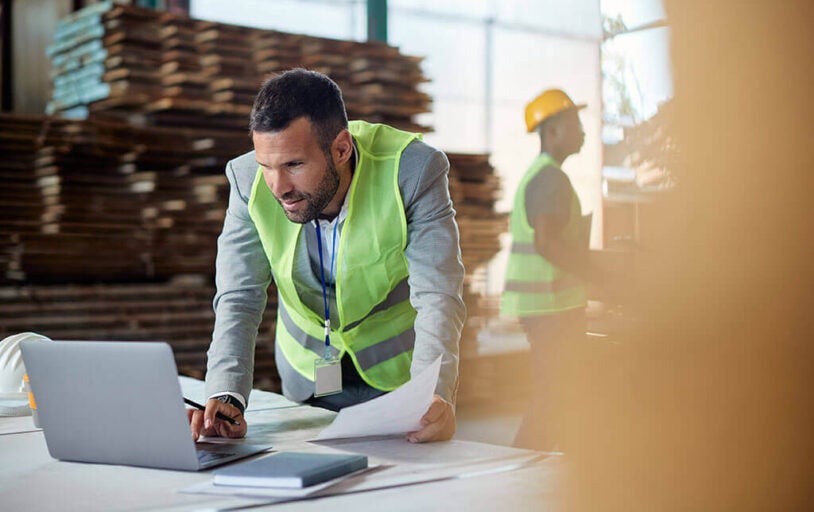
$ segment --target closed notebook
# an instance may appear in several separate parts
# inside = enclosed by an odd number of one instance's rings
[[[258,459],[238,464],[215,471],[213,481],[215,485],[261,487],[301,488],[324,482],[367,467],[369,462],[366,456],[354,454],[335,454],[300,452],[280,452]]]

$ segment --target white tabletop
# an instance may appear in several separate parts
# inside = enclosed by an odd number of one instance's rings
[[[557,491],[561,461],[556,455],[541,459],[539,453],[493,445],[456,440],[448,442],[413,445],[400,438],[369,439],[308,443],[318,432],[332,421],[335,413],[293,403],[274,393],[253,391],[246,417],[249,428],[246,442],[273,445],[274,450],[343,450],[367,455],[371,463],[381,465],[381,469],[330,489],[327,496],[292,502],[271,504],[270,500],[181,493],[180,489],[211,480],[211,472],[185,472],[107,465],[65,462],[52,459],[48,453],[42,432],[34,429],[30,417],[0,419],[0,509],[46,511],[51,510],[226,510],[249,505],[277,510],[347,510],[362,511],[442,509],[457,510],[543,510],[557,507]],[[202,382],[181,378],[184,393],[194,399],[202,399]]]

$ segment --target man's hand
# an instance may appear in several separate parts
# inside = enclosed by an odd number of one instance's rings
[[[190,427],[193,439],[196,441],[202,436],[214,436],[234,438],[244,438],[247,431],[247,427],[245,419],[238,409],[232,405],[213,399],[209,399],[205,405],[205,411],[193,409],[188,409],[187,412],[190,423]],[[235,425],[216,417],[217,411],[236,420],[240,425]]]
[[[407,433],[407,440],[412,443],[419,443],[437,441],[443,441],[451,439],[455,431],[455,414],[453,406],[438,395],[434,395],[433,399],[429,408],[421,420],[422,430]]]

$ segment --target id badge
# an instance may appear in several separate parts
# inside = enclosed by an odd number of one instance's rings
[[[336,358],[325,359],[319,357],[315,362],[315,389],[314,396],[318,397],[340,393],[342,392],[342,376],[340,360]]]

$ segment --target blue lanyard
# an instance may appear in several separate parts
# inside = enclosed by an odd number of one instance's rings
[[[321,230],[319,224],[319,220],[315,218],[315,223],[319,256],[321,282],[323,298],[325,319],[324,323],[325,333],[325,359],[328,360],[331,358],[330,347],[330,309],[328,304],[327,291],[324,268]],[[332,279],[334,275],[336,249],[336,241],[337,229],[340,221],[337,218],[334,225],[333,234],[330,273]]]

